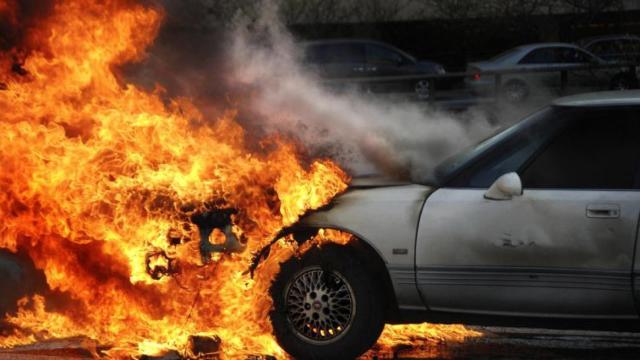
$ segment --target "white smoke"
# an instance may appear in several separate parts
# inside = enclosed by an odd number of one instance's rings
[[[273,3],[267,3],[256,21],[237,20],[231,35],[232,45],[228,54],[232,68],[229,81],[241,83],[252,89],[250,108],[261,117],[261,127],[268,132],[286,133],[297,138],[314,154],[329,155],[355,174],[379,172],[398,177],[409,176],[415,180],[423,177],[441,160],[489,133],[495,127],[477,110],[455,115],[407,101],[394,101],[351,91],[333,91],[324,86],[322,80],[302,65],[302,50],[278,18],[277,9]]]

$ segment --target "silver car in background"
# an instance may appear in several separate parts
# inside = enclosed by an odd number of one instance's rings
[[[583,65],[603,65],[612,64],[575,45],[564,43],[541,43],[520,46],[504,52],[486,61],[469,63],[466,71],[475,74],[465,80],[468,88],[478,95],[494,95],[495,86],[495,77],[491,75],[482,75],[483,71],[520,70],[532,70],[528,73],[505,74],[502,79],[502,94],[495,94],[510,102],[520,102],[532,95],[558,95],[561,87],[561,71],[541,72],[534,71],[550,68],[557,69],[568,68]],[[628,73],[622,68],[610,68],[598,69],[589,69],[569,70],[567,76],[567,92],[572,93],[606,90],[620,90],[633,88],[637,83],[635,76]]]
[[[640,61],[640,37],[628,34],[622,35],[612,35],[602,36],[580,39],[576,44],[606,61],[625,61],[636,62]]]
[[[286,231],[302,244],[321,228],[338,229],[352,234],[358,239],[347,246],[326,245],[284,262],[270,290],[274,301],[271,319],[277,340],[287,352],[300,359],[347,359],[357,356],[374,344],[385,322],[457,322],[490,325],[507,321],[516,326],[581,326],[579,321],[591,321],[598,325],[638,326],[640,304],[640,248],[637,244],[640,209],[640,91],[592,93],[562,99],[440,164],[432,176],[419,184],[369,181],[358,183],[328,206],[305,217],[300,223]]]

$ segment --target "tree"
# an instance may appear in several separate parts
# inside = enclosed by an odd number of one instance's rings
[[[570,9],[577,12],[581,12],[589,14],[596,14],[604,11],[611,10],[624,10],[624,4],[623,0],[564,0],[560,2],[564,2]]]

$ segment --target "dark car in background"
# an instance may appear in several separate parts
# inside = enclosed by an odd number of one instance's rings
[[[304,63],[320,76],[326,79],[345,79],[347,83],[349,79],[358,78],[431,74],[445,74],[444,66],[432,61],[420,61],[407,53],[391,45],[378,41],[359,39],[332,39],[306,42],[302,44],[304,51]],[[431,83],[425,79],[416,79],[414,80],[398,80],[361,82],[360,86],[364,89],[375,93],[414,93],[417,98],[421,100],[430,99],[432,92]],[[439,87],[439,82],[434,83]]]
[[[615,62],[607,61],[575,45],[566,43],[539,43],[520,46],[504,52],[486,61],[472,63],[468,64],[467,72],[474,74],[466,80],[467,86],[478,95],[493,94],[495,89],[495,76],[482,73],[518,70],[523,72],[505,73],[502,77],[501,94],[494,94],[510,102],[522,102],[531,95],[557,95],[562,87],[561,71],[566,67],[566,86],[565,93],[575,93],[610,89],[615,90],[631,89],[637,86],[637,77],[623,68],[615,68],[597,67],[615,64]]]
[[[579,40],[576,44],[604,60],[608,61],[631,62],[636,62],[640,61],[640,37],[633,35],[609,35],[605,36],[601,36],[586,38]]]

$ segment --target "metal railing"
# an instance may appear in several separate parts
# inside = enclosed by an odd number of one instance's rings
[[[503,84],[503,78],[507,75],[520,74],[549,73],[558,72],[560,77],[560,89],[561,93],[565,92],[568,86],[569,72],[576,71],[588,71],[608,69],[621,69],[620,73],[625,73],[637,80],[636,72],[640,64],[629,62],[618,62],[607,64],[579,64],[559,65],[524,68],[513,68],[496,70],[465,72],[456,72],[441,74],[423,74],[392,76],[350,77],[326,79],[322,82],[328,85],[343,84],[391,83],[400,83],[424,80],[429,81],[430,91],[429,101],[435,101],[438,90],[436,86],[436,81],[444,79],[462,79],[477,76],[483,77],[490,76],[494,76],[494,94],[497,99],[501,93]]]

